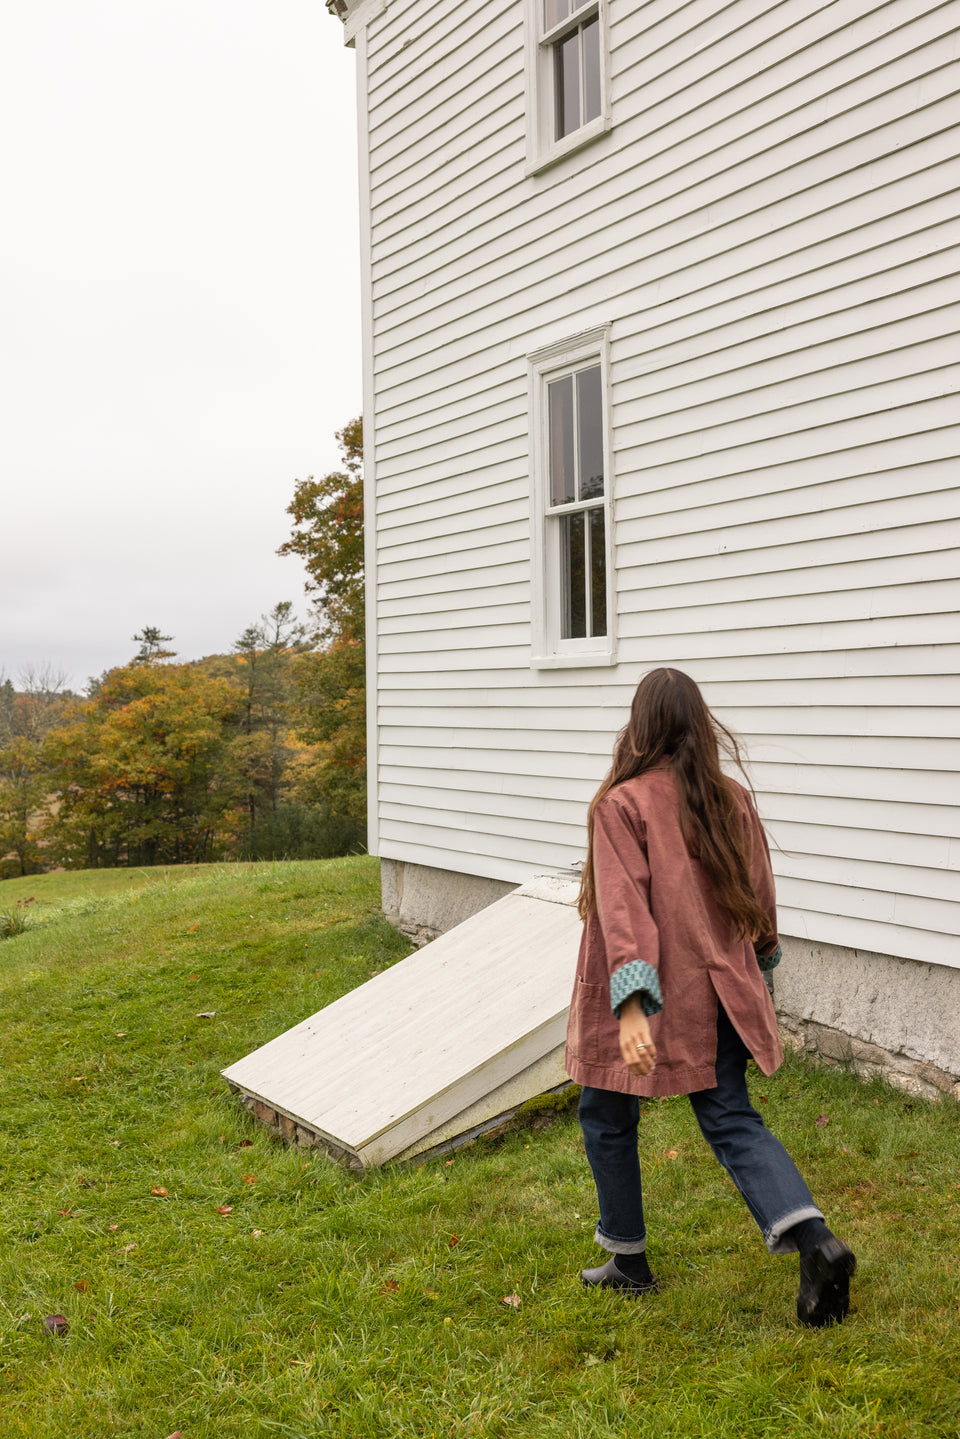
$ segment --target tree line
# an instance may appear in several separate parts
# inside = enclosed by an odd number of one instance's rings
[[[52,869],[190,863],[220,859],[325,857],[362,849],[365,839],[365,737],[363,589],[362,424],[357,419],[338,434],[343,466],[323,479],[296,481],[291,505],[292,535],[278,553],[298,555],[306,565],[309,619],[298,620],[292,602],[283,601],[245,629],[227,652],[180,663],[169,636],[149,625],[132,637],[138,649],[128,662],[108,670],[77,695],[48,667],[28,670],[16,680],[0,677],[0,878]]]

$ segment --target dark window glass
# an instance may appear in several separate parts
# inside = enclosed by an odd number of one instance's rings
[[[586,595],[585,516],[583,512],[575,512],[561,517],[560,525],[561,547],[563,625],[563,638],[586,638]]]
[[[581,40],[583,60],[583,110],[581,123],[585,124],[601,114],[600,54],[600,30],[598,18],[594,17],[583,26],[581,32]]]
[[[592,623],[591,628],[591,636],[605,636],[607,632],[606,611],[606,583],[605,560],[604,515],[602,508],[595,508],[588,511],[590,536],[590,574]]]
[[[599,365],[577,373],[577,405],[579,484],[579,500],[585,500],[601,496],[604,491],[601,372]]]
[[[570,12],[570,0],[544,0],[544,28],[548,31],[567,17]]]
[[[581,122],[580,87],[580,31],[577,30],[555,45],[556,63],[556,114],[557,140],[580,127]]]
[[[558,505],[573,502],[576,498],[574,448],[573,376],[567,376],[548,385],[549,405],[549,459],[551,490],[551,504]]]

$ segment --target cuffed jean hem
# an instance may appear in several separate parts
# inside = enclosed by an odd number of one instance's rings
[[[782,1254],[798,1252],[798,1246],[795,1240],[789,1238],[787,1232],[795,1225],[805,1220],[815,1218],[824,1219],[822,1211],[813,1205],[792,1210],[765,1229],[763,1235],[764,1241],[770,1254]]]
[[[595,1234],[595,1242],[601,1247],[612,1254],[631,1255],[642,1253],[646,1250],[647,1241],[645,1236],[638,1240],[629,1240],[609,1237],[603,1233],[598,1224]]]

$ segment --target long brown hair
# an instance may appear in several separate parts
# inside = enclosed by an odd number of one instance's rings
[[[599,802],[614,787],[641,774],[671,756],[678,796],[681,829],[687,851],[699,860],[710,881],[719,905],[728,915],[737,938],[758,939],[770,926],[753,890],[733,788],[720,769],[720,748],[742,768],[742,754],[736,738],[709,710],[695,681],[677,669],[657,668],[642,678],[633,698],[629,720],[617,738],[612,764],[588,810],[588,854],[582,870],[578,909],[584,920],[595,905],[593,858],[594,815]]]

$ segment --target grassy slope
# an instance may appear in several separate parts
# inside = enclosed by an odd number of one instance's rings
[[[376,914],[375,862],[365,859],[130,875],[54,875],[23,882],[43,922],[0,946],[0,1417],[5,1435],[44,1439],[183,1433],[184,1439],[332,1435],[622,1436],[930,1436],[956,1435],[960,1400],[960,1119],[953,1103],[928,1108],[835,1072],[811,1073],[795,1060],[756,1087],[766,1113],[862,1260],[852,1319],[836,1330],[804,1332],[791,1320],[796,1261],[767,1258],[742,1207],[701,1143],[684,1100],[648,1105],[641,1125],[652,1256],[664,1292],[639,1302],[579,1290],[577,1268],[593,1261],[594,1200],[574,1120],[478,1147],[452,1161],[351,1177],[315,1154],[286,1150],[247,1120],[218,1077],[223,1066],[403,955],[406,946]],[[71,1334],[55,1341],[42,1333],[43,1315],[66,1313]]]

